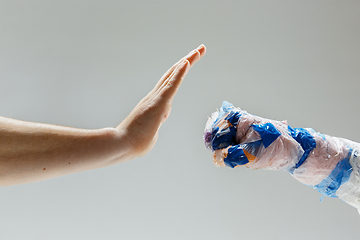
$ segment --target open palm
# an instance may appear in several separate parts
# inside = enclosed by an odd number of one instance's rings
[[[143,156],[152,149],[157,140],[159,127],[167,118],[169,116],[173,99],[184,78],[189,70],[201,57],[205,55],[206,49],[204,45],[200,45],[199,47],[191,52],[171,67],[160,79],[152,91],[143,98],[123,122],[121,122],[117,128],[125,134],[132,148],[134,156],[135,157]]]

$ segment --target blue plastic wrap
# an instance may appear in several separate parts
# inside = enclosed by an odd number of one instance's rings
[[[286,121],[276,121],[254,116],[238,108],[227,102],[223,102],[221,109],[211,115],[206,125],[204,138],[206,147],[213,151],[213,161],[218,166],[227,166],[233,168],[244,166],[254,169],[283,170],[287,171],[300,182],[316,189],[325,196],[341,199],[360,210],[360,162],[359,155],[360,149],[359,144],[345,139],[330,136],[319,133],[310,128],[291,128]]]

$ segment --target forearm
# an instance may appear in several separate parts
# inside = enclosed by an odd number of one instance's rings
[[[86,130],[46,124],[34,123],[21,121],[0,117],[0,185],[13,185],[39,181],[72,173],[109,166],[132,158],[131,147],[127,144],[125,133],[114,128],[109,128],[93,130]]]
[[[0,117],[0,185],[11,185],[39,181],[63,175],[112,165],[138,157],[142,156],[152,149],[158,137],[158,130],[170,114],[171,105],[174,97],[184,78],[192,65],[205,55],[206,49],[204,45],[200,45],[175,64],[162,76],[153,90],[141,100],[125,120],[120,123],[116,128],[110,128],[94,130],[87,130],[44,124],[26,122]]]

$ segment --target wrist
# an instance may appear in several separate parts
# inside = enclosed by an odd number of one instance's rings
[[[109,166],[113,165],[134,159],[136,156],[133,151],[132,146],[128,139],[129,139],[127,132],[122,129],[118,128],[102,128],[104,129],[99,129],[101,141],[104,145],[104,154],[107,154],[106,159],[105,166]]]

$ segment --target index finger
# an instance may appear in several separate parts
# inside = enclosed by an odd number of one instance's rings
[[[205,55],[206,51],[206,47],[202,44],[200,46],[192,51],[186,56],[184,58],[189,61],[190,65],[190,67],[194,65],[201,57]]]
[[[185,58],[190,63],[190,67],[194,65],[197,61],[205,55],[206,51],[206,49],[205,45],[201,44],[199,47],[193,50],[184,57],[182,58],[171,67],[162,77],[159,83],[159,87],[162,83],[162,82],[169,78],[174,72],[181,62],[183,62]]]
[[[206,52],[206,47],[202,44],[197,48],[192,51],[184,57],[177,63],[171,68],[165,74],[160,80],[156,86],[154,91],[161,94],[164,100],[172,102],[171,101],[176,93],[182,81],[193,64],[194,65]]]

